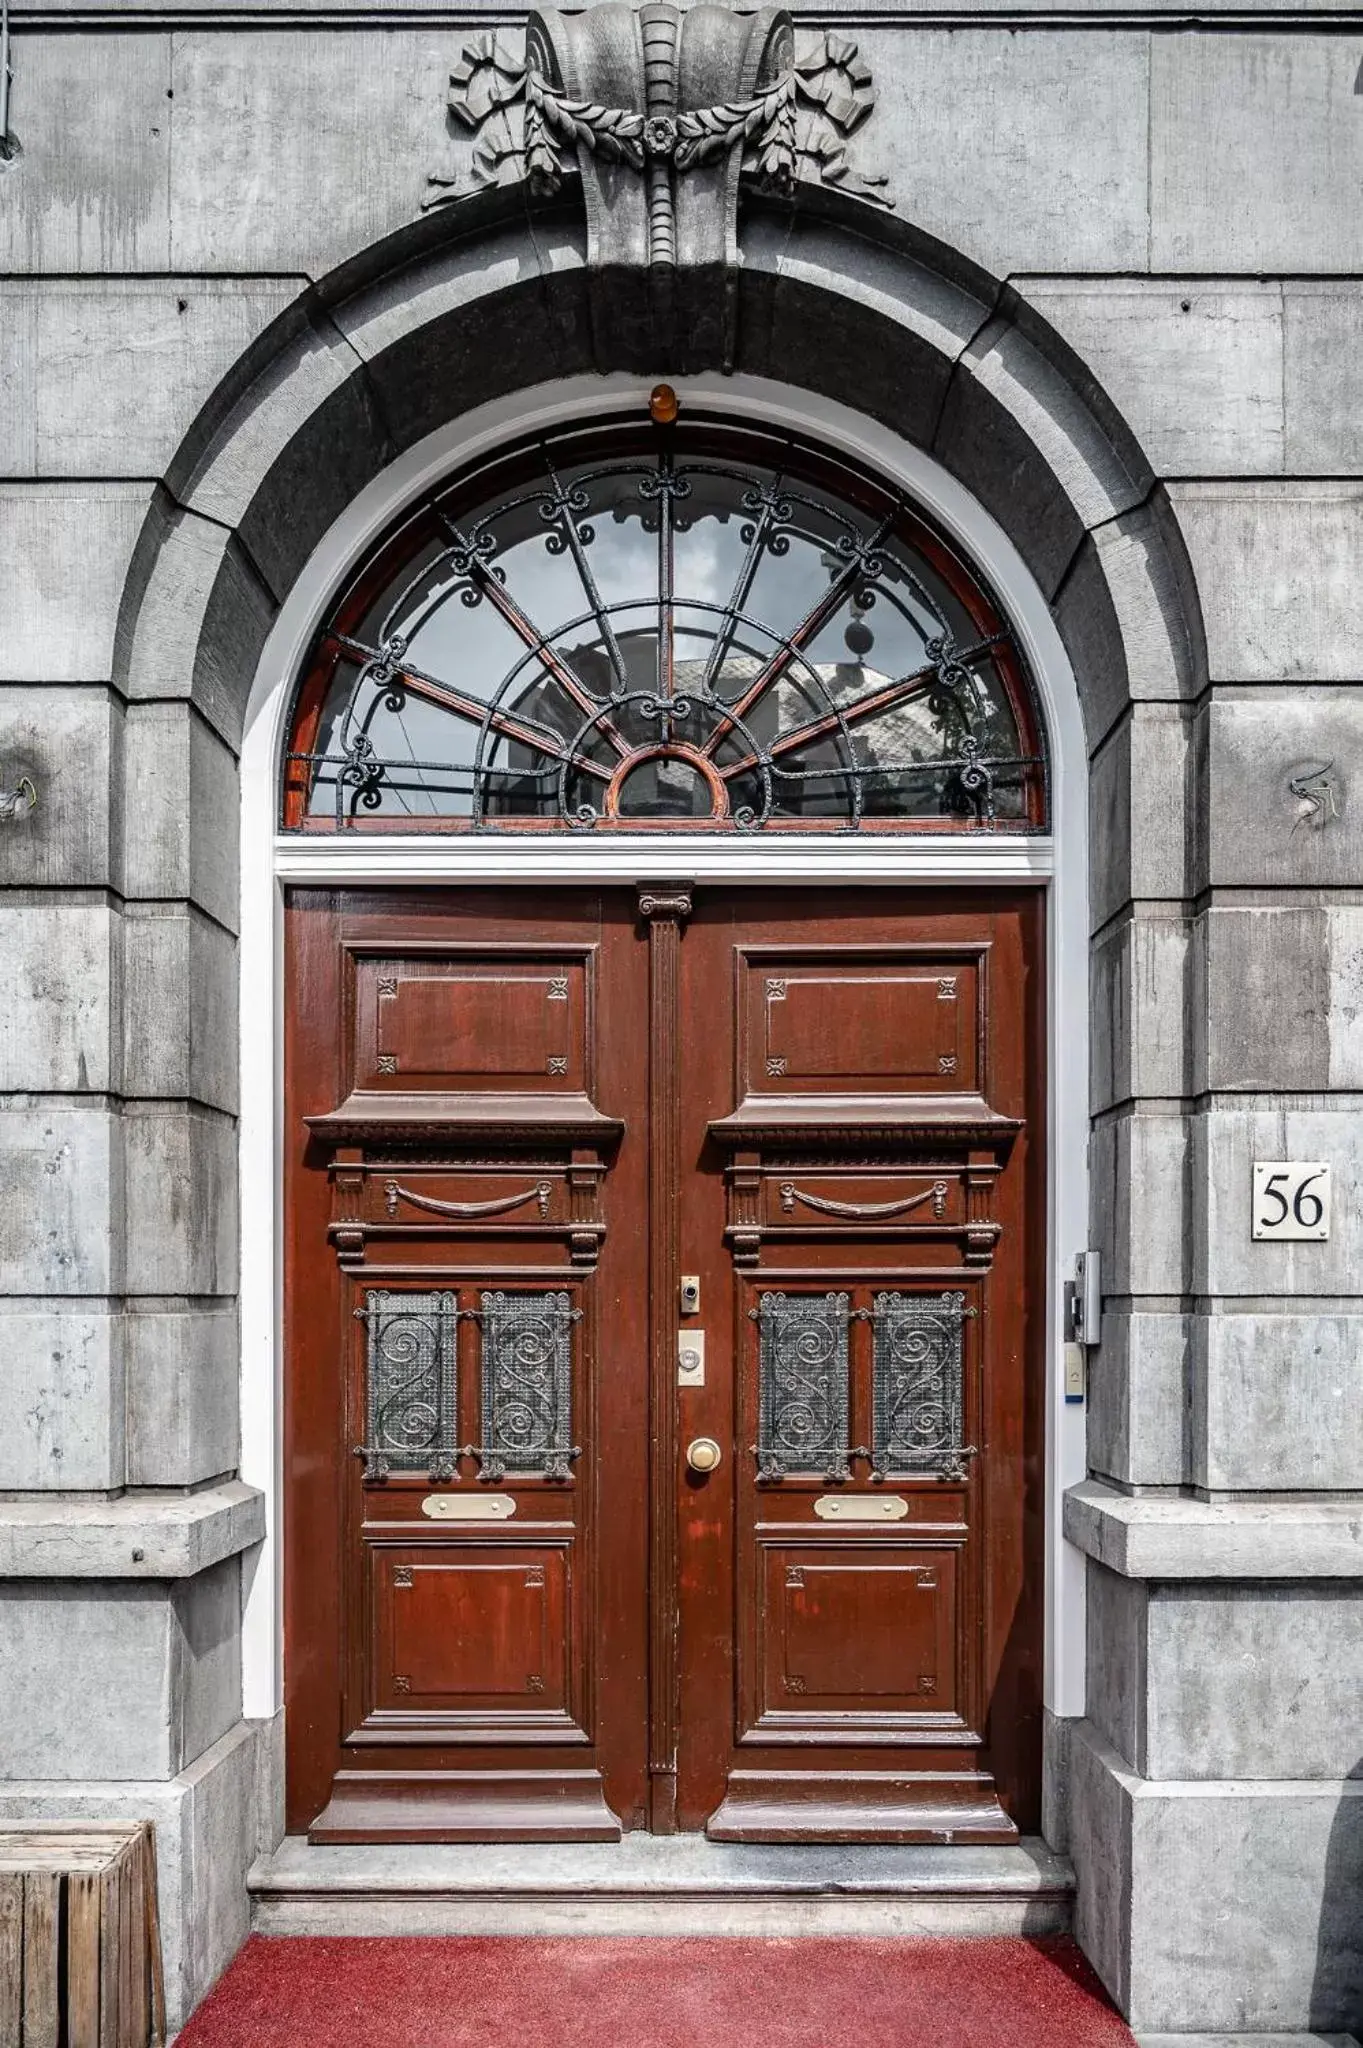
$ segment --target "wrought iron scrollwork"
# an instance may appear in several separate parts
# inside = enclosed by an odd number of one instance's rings
[[[835,1482],[849,1477],[848,1336],[851,1298],[844,1292],[790,1295],[768,1290],[750,1313],[759,1326],[759,1420],[756,1450],[759,1478],[776,1481],[792,1473],[813,1473]]]
[[[964,1443],[964,1321],[974,1314],[961,1290],[936,1293],[879,1292],[873,1300],[873,1385],[872,1476],[909,1475],[959,1480],[966,1476],[966,1461],[977,1453]]]
[[[481,1412],[483,1443],[472,1450],[479,1460],[482,1480],[497,1484],[509,1473],[542,1473],[547,1480],[567,1481],[580,1449],[571,1443],[571,1328],[583,1312],[574,1309],[566,1291],[491,1292],[481,1294],[482,1348]]]
[[[433,1481],[453,1479],[458,1454],[456,1333],[459,1313],[456,1294],[449,1291],[391,1291],[371,1288],[354,1314],[366,1324],[366,1442],[355,1450],[364,1461],[367,1479],[383,1480],[392,1472],[425,1471]]]
[[[364,613],[348,598],[323,633],[295,718],[285,823],[338,830],[419,817],[438,829],[504,830],[525,823],[578,832],[664,826],[751,832],[794,825],[862,826],[916,820],[934,828],[1036,830],[1045,824],[1044,762],[1019,650],[988,602],[906,506],[886,499],[876,517],[840,500],[816,474],[821,459],[789,440],[733,438],[735,456],[678,432],[640,446],[623,433],[591,440],[570,430],[544,439],[507,484],[454,513],[451,493],[438,494],[411,519],[411,551]]]

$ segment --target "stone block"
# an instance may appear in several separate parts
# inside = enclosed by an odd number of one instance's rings
[[[0,764],[8,788],[27,775],[37,798],[36,805],[8,822],[0,839],[0,884],[10,888],[122,887],[122,706],[106,688],[0,688]]]
[[[104,900],[70,901],[11,897],[0,902],[0,956],[6,963],[0,982],[0,1092],[31,1091],[49,1093],[104,1092],[118,1087],[119,969],[120,917]]]
[[[278,347],[201,450],[189,444],[167,479],[172,492],[191,512],[227,529],[236,529],[250,560],[278,600],[284,597],[320,537],[392,455],[355,351],[325,316],[300,308]]]
[[[1137,2032],[1355,2031],[1363,2020],[1363,1934],[1356,1906],[1363,1875],[1363,1782],[1347,1781],[1148,1783],[1126,1768],[1096,1730],[1084,1722],[1075,1731],[1072,1853],[1079,1878],[1078,1938]]]
[[[1122,413],[1158,476],[1243,476],[1281,472],[1284,466],[1283,290],[1276,282],[1044,277],[1024,279],[1017,288],[1086,363]]]
[[[233,1113],[237,1105],[237,947],[229,931],[195,910],[178,903],[127,903],[123,932],[124,1010],[123,1067],[127,1094],[188,1099]],[[229,757],[223,772],[236,779]]]
[[[0,1583],[0,1625],[6,1648],[0,1664],[0,1704],[7,1736],[0,1754],[0,1776],[7,1780],[37,1777],[130,1779],[171,1777],[196,1759],[241,1717],[239,1574],[237,1559],[227,1559],[179,1586],[147,1581],[68,1582],[9,1579]]]
[[[1329,1056],[1328,1083],[1331,1088],[1363,1089],[1363,912],[1355,907],[1330,905],[1326,914],[1329,1008]]]
[[[1090,1560],[1086,1577],[1086,1715],[1091,1725],[1131,1769],[1143,1769],[1148,1688],[1146,1623],[1149,1597],[1144,1583],[1116,1575]]]
[[[1363,804],[1355,777],[1359,735],[1363,727],[1363,696],[1349,687],[1220,689],[1200,708],[1195,741],[1200,789],[1195,815],[1193,875],[1197,888],[1281,886],[1288,889],[1351,888],[1363,870]]]
[[[122,1324],[116,1315],[84,1303],[67,1308],[17,1302],[7,1303],[0,1315],[0,1335],[5,1363],[0,1375],[0,1491],[111,1489],[123,1484],[125,1464],[125,1393]]]
[[[1197,965],[1190,1018],[1195,1091],[1318,1090],[1329,1086],[1333,1006],[1329,916],[1326,909],[1297,907],[1212,907],[1195,922],[1194,952]]]
[[[1089,752],[1093,755],[1132,701],[1179,702],[1199,695],[1205,678],[1205,655],[1197,594],[1180,531],[1164,498],[1158,495],[1145,505],[1106,523],[1085,536],[1052,606],[1078,682]]]
[[[231,1477],[208,1487],[165,1491],[127,1490],[114,1497],[30,1495],[21,1499],[0,1498],[0,1580],[187,1581],[261,1543],[265,1534],[265,1499],[260,1490]]]
[[[226,1118],[179,1104],[142,1102],[127,1104],[124,1117],[126,1232],[126,1286],[129,1294],[223,1297],[235,1292],[238,1240],[235,1126]]]
[[[852,145],[859,162],[887,173],[900,204],[922,229],[997,275],[1054,269],[1057,248],[1078,271],[1137,271],[1148,267],[1148,139],[1149,41],[1142,33],[1112,29],[1099,38],[1038,25],[1024,35],[1001,35],[984,28],[880,29],[862,48],[873,64],[879,96],[874,124]]]
[[[1357,1296],[1363,1292],[1363,1134],[1356,1110],[1292,1106],[1290,1098],[1281,1108],[1210,1109],[1192,1121],[1193,1245],[1193,1285],[1197,1292],[1219,1297]],[[1253,1241],[1250,1230],[1252,1166],[1255,1161],[1324,1161],[1333,1165],[1332,1233],[1328,1242]]]
[[[1104,1291],[1112,1295],[1178,1295],[1185,1291],[1190,1277],[1189,1207],[1189,1120],[1177,1112],[1119,1111],[1094,1130],[1091,1142],[1091,1213],[1094,1242],[1102,1250]]]
[[[230,931],[236,928],[239,903],[238,875],[239,787],[235,757],[191,704],[180,702],[131,703],[127,709],[125,763],[126,887],[129,897],[190,901]]]
[[[1042,1803],[1042,1837],[1048,1847],[1059,1855],[1067,1854],[1069,1827],[1069,1741],[1074,1721],[1042,1707],[1043,1762]]]
[[[1190,1479],[1210,1492],[1264,1489],[1363,1491],[1363,1407],[1358,1398],[1358,1362],[1363,1356],[1363,1315],[1332,1313],[1322,1306],[1299,1314],[1286,1302],[1280,1311],[1233,1312],[1225,1306],[1196,1318],[1192,1325]]]
[[[1098,389],[1077,390],[1075,380],[1011,319],[1001,318],[989,324],[958,360],[933,444],[933,452],[972,490],[1007,530],[1046,594],[1053,595],[1074,559],[1086,530],[1134,509],[1148,492],[1152,479],[1114,413],[1105,432],[1092,408],[1103,403]]]
[[[113,674],[128,699],[174,700],[188,698],[234,751],[239,746],[246,701],[259,657],[275,615],[275,601],[242,547],[224,527],[173,506],[162,493],[156,500],[134,556],[114,651]]]
[[[1088,1457],[1091,1470],[1128,1486],[1177,1486],[1185,1479],[1185,1432],[1191,1385],[1190,1319],[1180,1312],[1107,1307],[1104,1312],[1101,1347],[1090,1358],[1088,1378]]]
[[[1196,768],[1191,740],[1196,729],[1190,711],[1178,704],[1136,704],[1094,757],[1090,772],[1090,929],[1098,931],[1129,901],[1180,901],[1187,892],[1189,842],[1191,835],[1189,786]]]
[[[297,280],[87,278],[0,279],[0,475],[48,477],[161,476],[197,414],[232,366],[302,288]]]
[[[1285,481],[1173,483],[1168,489],[1196,574],[1206,628],[1208,671],[1212,682],[1353,682],[1363,678],[1363,621],[1355,597],[1363,571],[1363,481]]]
[[[238,1321],[234,1307],[131,1302],[124,1321],[127,1397],[127,1464],[129,1485],[192,1486],[236,1467],[240,1451]]]
[[[1363,221],[1338,198],[1363,180],[1363,140],[1355,89],[1362,47],[1356,37],[1212,33],[1152,37],[1150,85],[1150,244],[1139,265],[1157,272],[1350,273],[1363,270]]]
[[[1065,1492],[1064,1531],[1068,1542],[1112,1572],[1144,1580],[1363,1580],[1363,1523],[1354,1497],[1195,1500],[1186,1496],[1133,1496],[1091,1479]]]
[[[404,448],[448,421],[451,415],[550,377],[596,368],[589,344],[586,265],[577,229],[549,223],[530,243],[521,231],[490,232],[439,249],[332,308],[337,327],[367,367],[367,378],[395,447]]]
[[[42,1779],[0,1784],[0,1818],[28,1822],[52,1819],[101,1821],[152,1818],[156,1824],[160,1915],[166,1981],[168,2022],[172,2031],[182,2024],[231,1959],[250,1931],[246,1874],[255,1853],[257,1832],[254,1808],[256,1724],[239,1722],[195,1763],[170,1781],[87,1781],[73,1785]]]
[[[16,45],[9,123],[22,153],[4,172],[4,202],[0,209],[0,274],[165,271],[171,268],[168,195],[172,78],[170,33],[45,33],[28,29]]]
[[[1187,1008],[1190,938],[1188,921],[1178,911],[1148,907],[1109,926],[1094,943],[1091,958],[1090,1105],[1095,1114],[1134,1097],[1172,1097],[1184,1094],[1189,1082]]]
[[[1292,475],[1356,475],[1363,469],[1363,287],[1357,280],[1290,279],[1283,282],[1285,330],[1284,384],[1286,424],[1285,467]]]
[[[257,1850],[260,1855],[269,1855],[284,1841],[286,1829],[285,1808],[285,1714],[282,1708],[270,1718],[254,1723],[257,1733],[255,1800],[257,1823]]]
[[[112,674],[115,628],[123,587],[152,494],[149,483],[113,480],[106,482],[7,482],[0,485],[0,615],[6,627],[0,642],[0,680],[27,683],[107,682]]]
[[[73,1108],[21,1096],[10,1098],[0,1113],[0,1181],[6,1196],[0,1207],[0,1294],[16,1296],[105,1296],[121,1286],[123,1223],[121,1127],[118,1117],[103,1107]]]
[[[472,138],[453,138],[446,108],[449,74],[463,40],[458,31],[366,28],[356,24],[340,35],[247,28],[228,35],[190,28],[175,35],[174,153],[170,169],[171,256],[166,268],[189,271],[324,273],[418,217],[428,173],[468,164]]]

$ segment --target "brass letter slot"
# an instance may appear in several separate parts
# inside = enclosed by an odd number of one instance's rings
[[[513,1495],[495,1494],[436,1494],[425,1497],[421,1505],[422,1514],[431,1519],[463,1521],[506,1521],[515,1515],[517,1502]]]
[[[850,1522],[879,1522],[904,1520],[909,1512],[908,1502],[901,1496],[893,1495],[824,1495],[817,1498],[814,1504],[815,1515],[824,1520]]]

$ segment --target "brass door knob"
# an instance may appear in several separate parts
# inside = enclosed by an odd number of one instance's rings
[[[721,1445],[712,1438],[702,1436],[694,1439],[688,1444],[685,1454],[688,1467],[697,1473],[706,1474],[716,1469],[722,1461]]]

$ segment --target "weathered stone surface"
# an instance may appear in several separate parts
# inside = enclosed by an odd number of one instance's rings
[[[123,927],[124,1015],[123,1084],[130,1095],[190,1099],[232,1113],[238,1104],[237,947],[230,933],[212,919],[179,903],[128,903]],[[201,875],[212,873],[212,862],[196,838],[203,857],[198,863]],[[230,759],[219,764],[230,787],[236,776]],[[222,804],[218,823],[228,825]]]
[[[294,279],[0,279],[0,475],[71,478],[161,476],[198,411],[237,359],[302,289]]]
[[[175,37],[174,152],[170,172],[170,269],[239,272],[303,272],[314,278],[418,217],[429,172],[469,161],[470,143],[450,134],[445,106],[450,66],[458,59],[459,31],[365,29],[338,36],[256,29],[230,34],[189,31]]]
[[[1197,592],[1180,533],[1162,493],[1149,502],[1103,524],[1085,536],[1053,603],[1053,612],[1078,681],[1090,754],[1094,753],[1134,700],[1176,702],[1197,696],[1205,680],[1205,656]]]
[[[254,1799],[256,1736],[254,1724],[240,1722],[172,1781],[88,1781],[72,1784],[49,1780],[0,1783],[0,1818],[30,1822],[49,1818],[108,1820],[152,1818],[156,1823],[160,1914],[166,1981],[168,2026],[180,2026],[247,1936],[249,1913],[245,1881],[256,1838]]]
[[[35,34],[22,35],[22,60],[15,63],[10,107],[11,129],[22,153],[4,170],[3,202],[0,206],[0,272],[117,272],[170,269],[168,191],[171,121],[171,36],[165,33]]]
[[[1094,943],[1091,958],[1090,1104],[1094,1114],[1135,1097],[1175,1097],[1184,1094],[1189,1081],[1189,1037],[1185,1012],[1188,996],[1190,932],[1182,911],[1157,906],[1111,924]]]
[[[122,1270],[122,1130],[117,1115],[102,1107],[73,1108],[21,1096],[10,1098],[0,1112],[0,1183],[6,1191],[0,1206],[0,1295],[102,1296],[119,1290]]]
[[[1195,816],[1193,875],[1197,887],[1262,886],[1349,888],[1363,871],[1363,807],[1356,795],[1355,768],[1363,709],[1363,696],[1348,687],[1221,688],[1200,708],[1194,737],[1200,787]]]
[[[264,1495],[240,1480],[228,1480],[193,1493],[125,1493],[115,1500],[0,1501],[0,1580],[62,1580],[176,1581],[192,1579],[263,1539],[265,1528]]]
[[[127,1395],[127,1475],[130,1486],[191,1486],[237,1467],[240,1440],[238,1323],[234,1305],[173,1304],[132,1302],[123,1324]]]
[[[1291,475],[1356,475],[1363,471],[1363,288],[1357,280],[1290,279],[1283,282],[1285,326],[1284,388],[1286,416],[1285,467]]]
[[[1078,1937],[1137,2031],[1355,2030],[1363,2013],[1363,1954],[1356,1905],[1363,1868],[1363,1783],[1356,1781],[1148,1783],[1129,1770],[1096,1730],[1084,1722],[1074,1731],[1074,1856],[1079,1882]]]
[[[239,1568],[230,1558],[174,1589],[154,1582],[110,1581],[100,1585],[56,1581],[0,1581],[0,1606],[6,1653],[0,1665],[0,1695],[7,1731],[0,1766],[4,1778],[165,1778],[190,1764],[240,1717]]]
[[[1190,792],[1194,763],[1191,747],[1192,713],[1180,704],[1137,704],[1099,750],[1090,769],[1090,928],[1097,931],[1130,900],[1182,899],[1187,889]]]
[[[268,1856],[284,1842],[286,1825],[285,1792],[285,1716],[282,1707],[274,1716],[253,1724],[257,1732],[255,1806],[257,1826],[256,1847],[259,1855]]]
[[[1091,1141],[1091,1215],[1095,1242],[1103,1254],[1104,1291],[1119,1295],[1178,1295],[1189,1282],[1191,1248],[1187,1227],[1188,1205],[1189,1118],[1164,1109],[1153,1112],[1121,1111],[1095,1128]]]
[[[0,1091],[78,1092],[106,1090],[117,1085],[120,919],[104,900],[64,901],[14,897],[0,901],[0,956],[6,964],[0,979]]]
[[[126,1192],[126,1286],[133,1294],[221,1296],[233,1293],[236,1284],[238,1235],[235,1126],[222,1116],[171,1103],[137,1102],[126,1105],[123,1122]]]
[[[123,1484],[125,1457],[125,1401],[122,1327],[119,1318],[102,1307],[8,1303],[0,1321],[6,1362],[0,1374],[0,1489],[109,1489]]]
[[[1086,1576],[1086,1711],[1088,1721],[1131,1769],[1144,1768],[1144,1733],[1148,1694],[1147,1588],[1138,1581],[1121,1577],[1091,1561]]]
[[[1355,597],[1363,570],[1363,481],[1285,481],[1174,483],[1168,489],[1195,569],[1205,617],[1209,674],[1213,682],[1352,682],[1363,678],[1363,627]]]
[[[221,526],[176,507],[162,494],[157,497],[134,555],[114,649],[113,674],[129,699],[193,699],[197,709],[232,748],[238,747],[250,680],[275,614],[275,602],[241,545]]]
[[[1363,1524],[1354,1500],[1204,1501],[1187,1498],[1135,1497],[1090,1480],[1066,1493],[1064,1520],[1067,1539],[1109,1570],[1142,1580],[1363,1579]]]
[[[104,682],[111,678],[115,624],[124,581],[151,496],[149,483],[109,481],[60,483],[20,482],[0,484],[0,615],[6,626],[0,641],[0,680],[19,682]]]
[[[1330,1082],[1332,983],[1327,910],[1295,907],[1211,907],[1194,927],[1195,973],[1190,986],[1190,1020],[1196,1090],[1324,1089]]]
[[[1046,277],[1023,279],[1016,288],[1078,353],[1125,416],[1157,476],[1268,475],[1284,467],[1283,294],[1278,282]]]
[[[1050,271],[1061,248],[1076,270],[1137,270],[1147,264],[1147,134],[1150,54],[1145,36],[1121,31],[1097,39],[1052,28],[1007,38],[984,30],[930,28],[909,33],[881,30],[867,46],[881,96],[865,146],[916,224],[999,276],[1014,270]]]
[[[1184,1442],[1190,1384],[1190,1319],[1180,1312],[1105,1308],[1101,1347],[1090,1360],[1088,1379],[1088,1459],[1094,1473],[1114,1478],[1127,1486],[1176,1486],[1185,1479]]]
[[[1363,269],[1363,222],[1337,198],[1363,177],[1363,130],[1358,122],[1355,83],[1363,50],[1356,37],[1192,34],[1151,38],[1149,268],[1165,272],[1347,273]]]
[[[239,786],[235,758],[207,722],[188,703],[180,702],[131,703],[127,709],[125,762],[126,884],[128,895],[154,899],[190,900],[231,932],[238,919]]]
[[[1363,1131],[1356,1110],[1291,1106],[1291,1099],[1280,1108],[1213,1109],[1193,1120],[1193,1284],[1198,1292],[1214,1296],[1356,1296],[1363,1293],[1363,1214],[1352,1192],[1363,1178]],[[1252,1240],[1250,1224],[1253,1161],[1298,1160],[1332,1163],[1335,1194],[1328,1242],[1278,1242]]]
[[[0,884],[10,887],[121,887],[123,706],[106,688],[0,688],[0,733],[3,737],[0,771],[12,789],[27,775],[37,797],[36,805],[8,821],[0,838]]]
[[[1194,1319],[1192,1350],[1191,1480],[1207,1490],[1310,1489],[1363,1491],[1363,1412],[1357,1397],[1356,1368],[1363,1351],[1363,1317],[1318,1308],[1298,1313],[1286,1302],[1280,1312],[1235,1313],[1225,1306]]]

